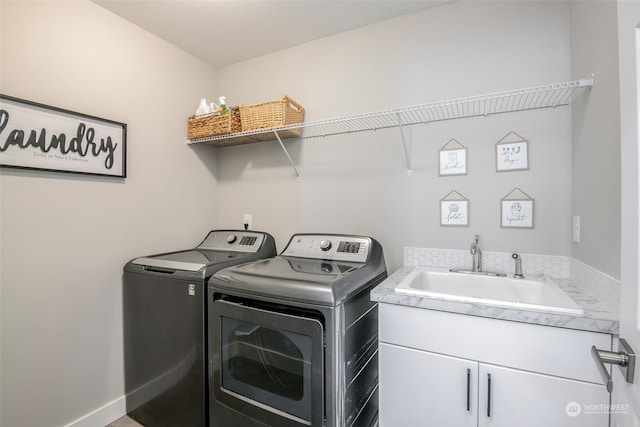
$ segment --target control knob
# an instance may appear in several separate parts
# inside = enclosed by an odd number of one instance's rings
[[[325,252],[331,249],[332,245],[331,241],[325,239],[320,242],[320,249]]]
[[[237,240],[237,236],[234,234],[229,234],[226,239],[227,243],[231,244],[235,242]]]

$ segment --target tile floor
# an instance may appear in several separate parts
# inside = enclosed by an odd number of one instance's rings
[[[105,427],[138,427],[143,426],[127,416],[124,416],[110,424]]]

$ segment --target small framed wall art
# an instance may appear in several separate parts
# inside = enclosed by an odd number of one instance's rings
[[[501,228],[527,228],[532,229],[534,225],[534,199],[518,188],[515,188],[501,199]],[[512,197],[514,192],[522,193],[523,197],[517,198]]]
[[[469,200],[455,190],[453,190],[440,200],[440,226],[469,226]]]
[[[454,139],[450,139],[439,151],[439,176],[444,176],[467,175],[467,148],[463,145]]]
[[[511,131],[495,144],[496,158],[496,171],[499,172],[529,170],[528,141],[515,132]]]

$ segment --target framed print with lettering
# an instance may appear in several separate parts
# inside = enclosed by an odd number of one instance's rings
[[[515,188],[501,199],[501,228],[533,228],[534,224],[534,199],[519,188]],[[511,196],[514,192],[520,192],[525,198],[512,198]]]
[[[533,212],[534,200],[501,200],[501,227],[506,228],[533,228]]]
[[[454,139],[452,139],[439,150],[439,176],[446,176],[467,175],[467,148]],[[457,144],[456,148],[450,148],[451,143]]]
[[[126,178],[126,124],[24,100],[0,94],[0,166],[18,168],[97,175]]]
[[[515,132],[511,132],[508,134],[495,144],[496,158],[496,171],[499,172],[511,171],[528,170],[529,166],[528,140],[523,138]],[[513,134],[517,138],[507,141],[507,137]]]
[[[469,226],[469,200],[456,191],[453,190],[440,200],[440,226]]]

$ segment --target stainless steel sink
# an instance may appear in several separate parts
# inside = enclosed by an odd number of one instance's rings
[[[395,290],[402,293],[455,301],[481,303],[504,307],[582,315],[584,311],[554,282],[550,278],[530,279],[518,279],[511,277],[480,274],[459,273],[436,267],[415,267],[411,273],[399,283]]]

